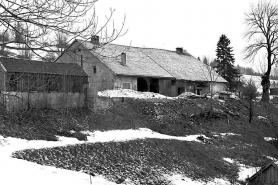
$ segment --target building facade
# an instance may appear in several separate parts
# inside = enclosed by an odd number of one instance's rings
[[[94,99],[97,95],[97,91],[102,91],[108,89],[115,89],[120,88],[127,89],[131,89],[139,91],[146,91],[158,93],[168,96],[176,96],[184,92],[192,92],[198,94],[203,94],[209,92],[211,87],[213,92],[225,90],[227,81],[225,80],[214,71],[188,53],[184,52],[182,48],[176,48],[176,51],[171,51],[160,49],[133,47],[113,44],[99,45],[98,37],[94,36],[90,42],[88,41],[75,40],[62,54],[55,62],[60,63],[76,63],[81,66],[88,75],[89,86],[88,87],[88,102],[93,105]]]

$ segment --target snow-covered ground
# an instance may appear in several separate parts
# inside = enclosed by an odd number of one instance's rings
[[[98,96],[105,97],[130,97],[140,99],[149,99],[154,98],[166,99],[171,99],[173,98],[169,97],[156,93],[150,92],[141,92],[129,89],[114,89],[112,90],[107,90],[98,92]]]
[[[1,176],[0,180],[0,184],[15,185],[38,185],[36,184],[45,185],[86,185],[92,184],[103,185],[115,185],[115,183],[107,181],[106,179],[101,176],[95,176],[90,178],[87,174],[48,166],[44,166],[34,163],[19,159],[12,158],[11,156],[12,152],[25,149],[49,147],[61,146],[77,144],[87,142],[91,143],[96,142],[105,142],[124,141],[134,139],[154,138],[169,139],[174,139],[188,141],[201,142],[196,138],[199,136],[210,139],[203,135],[192,135],[184,137],[176,137],[162,134],[143,128],[136,130],[116,130],[103,132],[97,131],[93,132],[87,132],[88,136],[88,141],[79,141],[74,138],[59,137],[59,141],[46,141],[34,140],[28,141],[28,140],[9,137],[4,138],[0,135],[0,172]],[[178,174],[173,175],[165,175],[173,184],[178,185],[184,184],[195,185],[208,184],[212,185],[214,184],[223,185],[230,184],[226,179],[215,179],[210,182],[206,182],[196,181]],[[253,172],[251,167],[241,168],[240,178],[244,179]],[[220,135],[232,135],[232,133],[227,134],[223,133]],[[245,173],[246,170],[249,173]]]
[[[224,158],[222,159],[229,163],[233,163],[237,165],[238,166],[239,166],[238,180],[244,181],[248,177],[250,177],[258,171],[259,169],[258,167],[254,167],[248,166],[241,164],[238,162],[230,158]]]
[[[261,78],[261,76],[246,75],[243,75],[242,74],[241,79],[244,83],[248,83],[251,79],[255,84],[259,93],[262,93]],[[274,83],[278,84],[278,80],[270,80],[271,85],[273,83]]]

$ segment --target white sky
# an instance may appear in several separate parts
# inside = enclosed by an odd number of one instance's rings
[[[216,58],[216,45],[221,35],[224,34],[230,39],[234,52],[236,63],[245,66],[252,66],[243,60],[243,49],[247,43],[243,37],[246,27],[244,23],[244,12],[249,12],[251,3],[255,3],[259,0],[171,0],[100,0],[95,4],[96,12],[100,20],[109,13],[109,8],[117,9],[114,15],[115,26],[119,28],[126,13],[126,26],[128,33],[114,42],[116,44],[128,45],[140,47],[160,48],[174,51],[176,47],[182,47],[197,58],[205,56],[212,58]]]

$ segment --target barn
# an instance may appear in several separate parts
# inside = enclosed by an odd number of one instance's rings
[[[88,76],[79,65],[72,63],[68,64],[37,61],[2,57],[0,60],[0,88],[1,92],[0,97],[0,102],[7,110],[11,110],[35,108],[57,108],[80,107],[86,106],[86,91],[88,80]]]

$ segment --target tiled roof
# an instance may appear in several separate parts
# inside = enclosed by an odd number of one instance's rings
[[[87,75],[84,71],[78,64],[72,63],[56,63],[46,62],[31,60],[20,59],[10,58],[0,57],[0,61],[8,72],[19,72],[34,73],[55,74],[71,75],[80,76],[87,76]]]
[[[228,82],[220,76],[213,70],[211,76],[208,68],[205,64],[198,60],[188,53],[182,54],[178,54],[174,51],[170,51],[161,49],[143,48],[127,46],[111,44],[108,44],[104,46],[95,50],[90,50],[94,55],[98,55],[102,62],[106,64],[112,71],[119,75],[142,76],[154,77],[173,78],[180,80],[197,81],[207,81]],[[121,59],[121,54],[122,52],[126,53],[126,67],[120,63]],[[82,45],[89,49],[93,48],[93,44],[89,42],[83,42]]]

